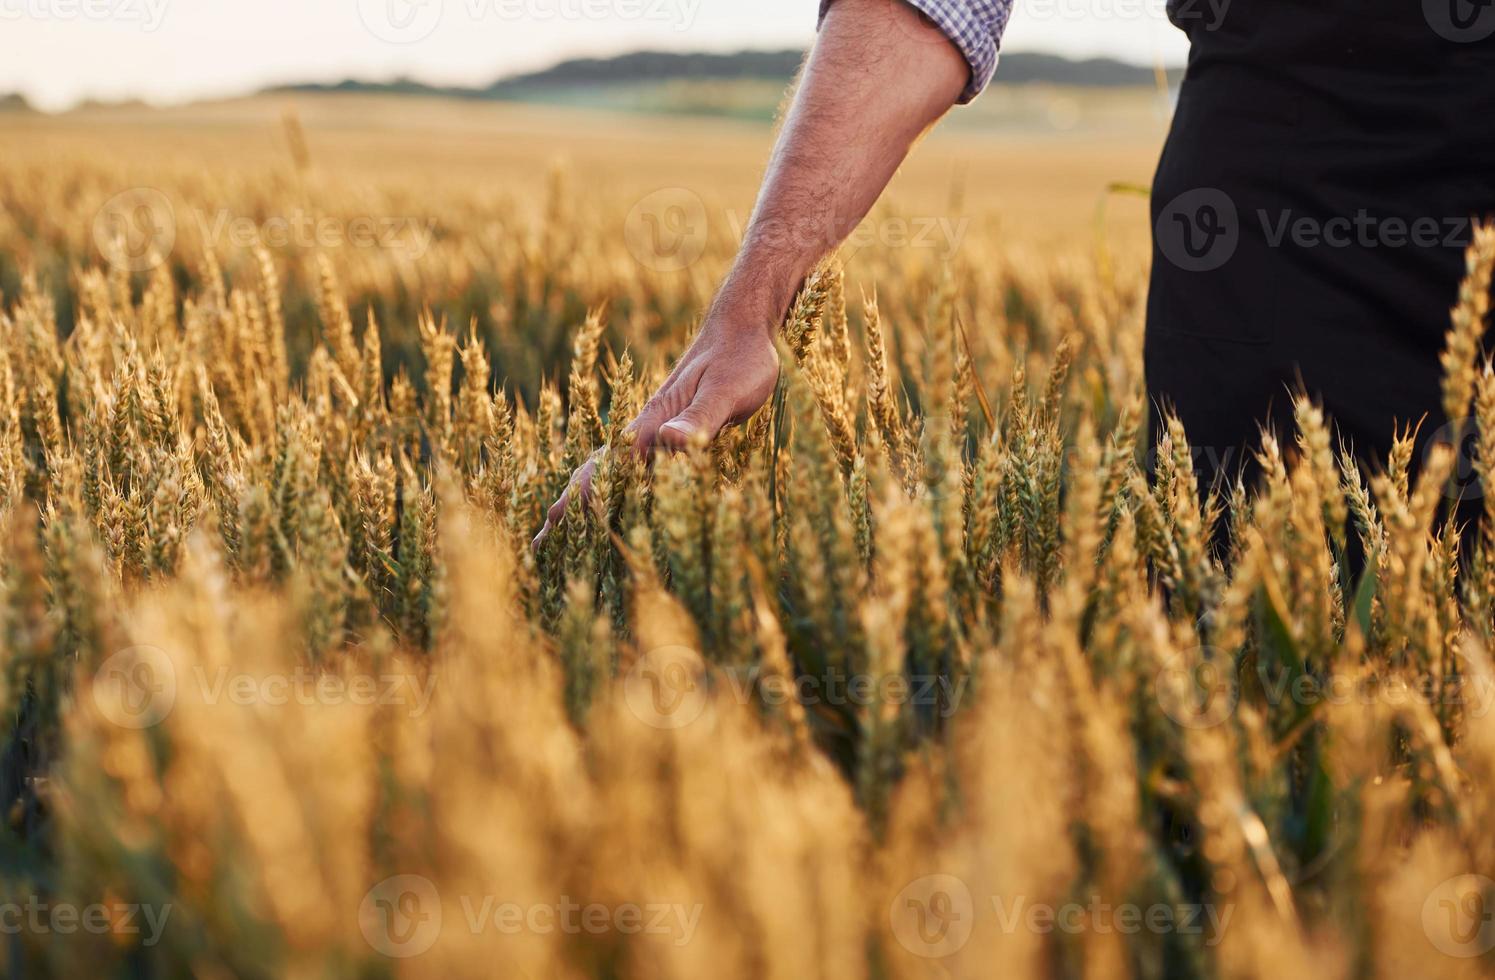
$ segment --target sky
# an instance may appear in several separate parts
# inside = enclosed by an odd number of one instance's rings
[[[404,74],[438,84],[481,84],[506,75],[542,68],[568,57],[611,55],[634,49],[719,50],[805,46],[812,40],[817,0],[0,0],[0,93],[19,91],[42,109],[61,110],[85,98],[142,98],[159,104],[236,95],[276,82],[337,80],[346,77],[385,79]],[[1080,57],[1104,55],[1145,64],[1182,62],[1187,44],[1162,14],[1163,0],[1019,0],[1002,50],[1042,51]]]

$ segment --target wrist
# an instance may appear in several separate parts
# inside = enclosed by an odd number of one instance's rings
[[[712,319],[719,319],[737,329],[757,331],[771,338],[776,336],[800,287],[815,264],[812,260],[799,260],[780,251],[762,251],[746,247],[739,255],[731,272],[723,283],[711,310]]]

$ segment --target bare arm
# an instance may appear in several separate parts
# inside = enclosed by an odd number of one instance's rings
[[[829,9],[774,151],[742,246],[705,319],[700,334],[631,426],[639,451],[683,448],[697,432],[712,437],[725,426],[746,419],[767,401],[776,382],[778,366],[774,337],[799,287],[818,262],[850,234],[875,202],[917,139],[956,103],[971,76],[965,59],[943,33],[901,0],[838,0]],[[566,493],[551,507],[537,544],[560,519],[573,488],[588,491],[594,465],[590,461],[574,476]]]
[[[804,277],[852,231],[876,201],[918,137],[950,109],[966,84],[969,73],[964,59],[939,30],[901,0],[839,0],[830,9],[773,154],[742,247],[710,313],[729,317],[745,328],[776,331]]]

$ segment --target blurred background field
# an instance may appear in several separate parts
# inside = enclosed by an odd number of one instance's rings
[[[683,186],[747,215],[773,135],[769,121],[735,119],[714,113],[657,114],[651,110],[676,87],[696,98],[715,91],[715,84],[660,83],[650,95],[638,94],[643,111],[613,112],[578,93],[577,104],[482,102],[414,96],[283,94],[162,109],[139,106],[85,108],[59,115],[0,113],[12,170],[82,153],[147,175],[172,168],[289,175],[296,171],[283,120],[291,112],[305,129],[310,174],[375,184],[397,181],[415,191],[462,192],[510,199],[523,208],[543,200],[547,172],[560,163],[576,178],[573,192],[643,195],[660,187]],[[882,208],[966,216],[1017,244],[1046,246],[1090,236],[1108,183],[1148,183],[1167,126],[1167,100],[1152,89],[1067,89],[1039,86],[998,88],[975,106],[957,110],[950,124],[926,140],[896,180]],[[1147,226],[1143,207],[1117,207],[1107,230],[1132,245]],[[728,89],[750,88],[754,103],[771,114],[784,94],[781,84],[732,82]]]
[[[611,291],[617,275],[652,285],[661,297],[703,305],[731,257],[750,213],[786,84],[766,79],[678,80],[624,85],[615,99],[653,91],[624,110],[607,107],[591,83],[529,85],[498,100],[426,94],[388,94],[350,83],[337,92],[282,90],[253,97],[158,108],[139,103],[85,105],[64,113],[0,112],[0,135],[10,150],[0,180],[0,239],[11,237],[0,258],[0,289],[14,296],[24,267],[55,291],[62,323],[72,323],[66,282],[77,266],[99,260],[98,226],[126,196],[150,195],[173,238],[167,259],[182,284],[194,274],[191,257],[211,243],[231,267],[244,258],[232,232],[247,221],[255,238],[290,260],[289,282],[300,282],[312,241],[283,225],[325,220],[344,231],[356,218],[398,225],[406,234],[388,247],[335,247],[353,308],[411,322],[426,306],[457,323],[474,322],[480,334],[513,353],[512,385],[532,397],[534,379],[563,362],[566,340],[555,332],[554,310],[540,311],[546,329],[522,330],[531,304],[564,303],[564,319],[606,302],[614,307],[613,332],[636,342],[658,332],[661,320]],[[1097,84],[1056,86],[1046,81],[999,86],[922,143],[841,255],[857,290],[893,262],[928,277],[948,262],[991,274],[997,254],[1039,263],[1060,252],[1083,262],[1144,255],[1149,236],[1146,202],[1132,190],[1147,185],[1166,128],[1167,96],[1136,83],[1151,73],[1110,64]],[[659,278],[627,248],[628,221],[681,202],[700,213],[688,232],[700,259]],[[726,90],[754,103],[754,119],[699,106],[687,113],[656,113],[649,100],[673,89],[707,100]],[[517,271],[537,249],[560,249],[567,267],[550,290],[515,304],[506,277],[521,276],[524,295],[541,284]],[[397,337],[385,357],[416,370],[413,339]],[[67,214],[28,214],[38,192],[66,200]],[[1034,71],[1041,80],[1070,74],[1041,59]],[[310,338],[291,338],[293,356],[306,355]],[[572,225],[568,216],[588,213],[605,218]]]

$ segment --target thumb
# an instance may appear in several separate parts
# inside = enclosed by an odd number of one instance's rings
[[[714,438],[729,421],[731,409],[727,399],[709,390],[698,390],[691,404],[673,418],[663,424],[658,430],[657,441],[672,451],[681,451],[688,447],[692,439],[701,433],[707,439]]]

